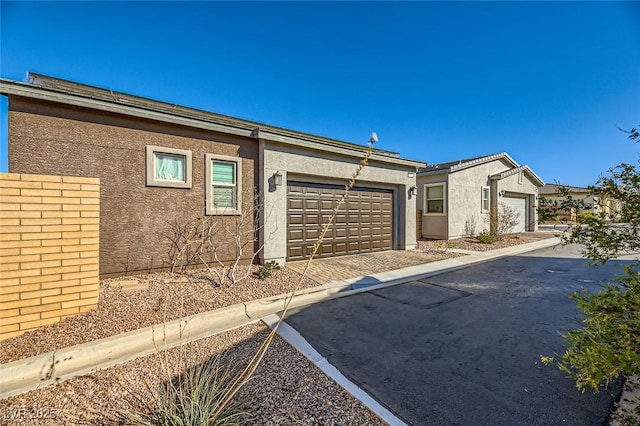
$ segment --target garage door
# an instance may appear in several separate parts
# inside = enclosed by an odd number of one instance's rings
[[[518,221],[512,232],[526,232],[526,198],[514,197],[503,197],[502,202],[507,206],[511,208],[518,217]]]
[[[323,242],[317,253],[317,257],[326,257],[377,251],[392,249],[393,233],[393,197],[391,191],[354,187],[349,193],[345,201],[340,208],[333,224],[329,227]],[[322,223],[327,223],[344,190],[344,186],[312,184],[297,182],[289,182],[287,188],[288,221],[287,232],[287,260],[304,259],[310,255],[322,228]]]

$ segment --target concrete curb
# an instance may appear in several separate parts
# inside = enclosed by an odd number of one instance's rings
[[[390,426],[407,426],[404,422],[345,376],[326,359],[311,346],[298,331],[285,322],[282,322],[276,333],[308,359],[326,375],[357,399]],[[263,318],[263,322],[273,329],[279,320],[279,316],[275,314]]]
[[[174,347],[252,323],[258,322],[262,318],[282,311],[285,303],[292,293],[251,301],[199,314],[105,338],[0,365],[0,399],[6,398],[123,363],[136,358]],[[289,308],[295,308],[336,298],[387,287],[460,269],[479,263],[556,245],[561,241],[557,237],[531,243],[439,261],[347,280],[334,281],[324,285],[295,292]]]

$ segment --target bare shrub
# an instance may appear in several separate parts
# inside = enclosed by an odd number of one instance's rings
[[[176,219],[170,222],[166,222],[168,228],[163,235],[170,243],[168,254],[168,260],[172,273],[184,273],[188,266],[196,264],[197,258],[197,252],[202,251],[204,243],[203,236],[203,229],[206,229],[205,218],[194,218],[183,221]]]
[[[498,209],[492,208],[489,215],[491,234],[496,235],[498,239],[502,239],[505,235],[510,234],[518,223],[518,215],[515,210],[504,203],[500,203]]]
[[[257,245],[259,232],[262,226],[263,200],[261,194],[256,193],[251,203],[245,203],[240,214],[229,215],[221,214],[196,218],[181,222],[177,219],[169,223],[165,236],[170,242],[170,247],[168,255],[172,273],[184,273],[187,267],[197,265],[204,266],[211,275],[216,277],[215,284],[220,285],[234,285],[250,276],[255,259],[263,249],[265,244]]]
[[[468,237],[474,237],[476,234],[476,229],[477,225],[476,221],[476,217],[477,216],[473,215],[466,219],[464,227],[464,235]]]
[[[435,244],[435,252],[445,254],[448,253],[452,248],[453,250],[454,246],[453,242],[446,240],[440,240],[442,241],[437,241]]]

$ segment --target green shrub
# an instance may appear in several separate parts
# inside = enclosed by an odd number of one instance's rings
[[[261,266],[257,273],[258,278],[263,280],[272,276],[273,271],[279,270],[280,268],[279,264],[275,261],[270,261]]]
[[[480,243],[487,244],[491,244],[497,241],[497,236],[488,232],[484,231],[484,232],[480,233],[476,238]]]
[[[577,221],[580,223],[587,223],[591,221],[596,220],[597,218],[596,214],[591,211],[584,211],[577,215]]]
[[[630,267],[625,267],[624,274],[616,279],[619,285],[605,285],[602,291],[596,294],[591,294],[585,291],[573,293],[571,297],[576,299],[578,308],[584,312],[583,328],[569,331],[565,337],[569,347],[559,360],[543,357],[543,361],[548,364],[554,363],[574,379],[578,388],[582,390],[590,389],[598,391],[601,383],[607,384],[622,374],[633,375],[640,375],[640,272]]]

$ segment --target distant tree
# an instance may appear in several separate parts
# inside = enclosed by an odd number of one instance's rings
[[[615,284],[604,285],[602,290],[595,295],[582,290],[571,295],[584,316],[582,329],[569,331],[565,337],[569,347],[564,354],[558,357],[541,357],[545,363],[556,365],[574,379],[578,388],[583,391],[587,389],[599,390],[600,384],[608,385],[610,381],[622,375],[640,375],[640,261],[637,257],[635,263],[624,268],[622,275],[615,279]],[[637,252],[640,248],[640,171],[638,164],[621,164],[609,170],[609,175],[600,177],[596,185],[588,188],[596,203],[602,203],[607,199],[617,200],[613,209],[611,205],[592,210],[593,214],[583,216],[583,223],[570,229],[563,237],[564,243],[573,243],[582,245],[582,253],[592,265],[602,264],[622,254]],[[584,202],[565,197],[564,201],[553,207],[561,209],[584,207]],[[640,137],[638,130],[634,128],[627,132],[630,140],[639,141]],[[560,186],[558,193],[568,195],[568,189]]]

